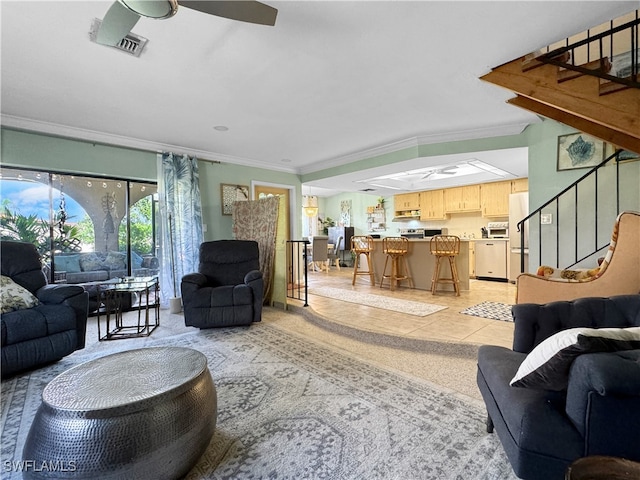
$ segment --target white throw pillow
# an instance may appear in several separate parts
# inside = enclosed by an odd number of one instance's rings
[[[1,313],[5,313],[17,310],[31,308],[38,305],[38,300],[34,295],[23,287],[13,281],[10,277],[4,276],[0,276],[0,293]]]
[[[574,328],[561,331],[544,340],[530,352],[520,366],[510,385],[516,387],[526,387],[560,391],[567,388],[569,370],[574,359],[578,356],[585,353],[608,352],[635,349],[640,349],[640,327],[630,327],[628,328]]]

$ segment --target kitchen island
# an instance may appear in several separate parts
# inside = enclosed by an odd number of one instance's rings
[[[430,252],[430,237],[421,239],[409,239],[409,250],[406,256],[410,276],[413,281],[414,288],[422,290],[431,290],[431,281],[435,266],[435,257]],[[459,278],[460,290],[469,290],[469,241],[461,238],[460,247],[460,252],[456,259],[456,264]],[[371,256],[374,268],[376,283],[379,286],[387,256],[382,251],[382,239],[374,239],[374,250]],[[449,262],[445,261],[441,266],[441,277],[451,277]],[[447,290],[454,291],[453,285],[438,284],[438,290]],[[409,287],[409,280],[402,280],[398,285],[402,287]],[[391,271],[390,261],[387,267],[387,273]],[[384,287],[388,288],[389,283],[385,280]]]

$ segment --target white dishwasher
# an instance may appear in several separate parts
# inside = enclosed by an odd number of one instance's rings
[[[507,266],[507,241],[502,240],[482,239],[475,239],[476,259],[476,278],[485,278],[498,279],[507,281],[508,277]]]

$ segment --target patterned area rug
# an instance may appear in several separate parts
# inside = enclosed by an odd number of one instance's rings
[[[515,479],[497,436],[484,431],[485,410],[480,403],[418,379],[374,366],[342,352],[264,324],[254,324],[250,328],[212,329],[157,340],[139,339],[100,343],[69,356],[55,364],[2,382],[2,478],[19,479],[22,474],[11,471],[10,465],[21,458],[22,447],[45,385],[58,374],[79,363],[117,351],[145,346],[175,345],[197,349],[206,355],[218,394],[218,420],[215,434],[209,448],[187,476],[187,480],[204,479],[359,479]]]
[[[310,294],[321,296],[347,302],[404,313],[417,316],[426,316],[436,312],[447,308],[446,306],[442,306],[420,302],[397,299],[379,295],[357,292],[331,287],[316,287],[308,289]]]
[[[475,316],[503,321],[512,322],[513,320],[511,312],[511,305],[495,302],[490,302],[486,301],[463,310],[459,313]]]

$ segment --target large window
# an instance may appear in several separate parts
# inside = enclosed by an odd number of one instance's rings
[[[156,255],[156,184],[109,178],[103,178],[2,167],[0,171],[0,232],[2,239],[27,241],[35,244],[43,259],[43,264],[51,282],[84,283],[126,276],[145,276],[158,273],[158,262]]]

